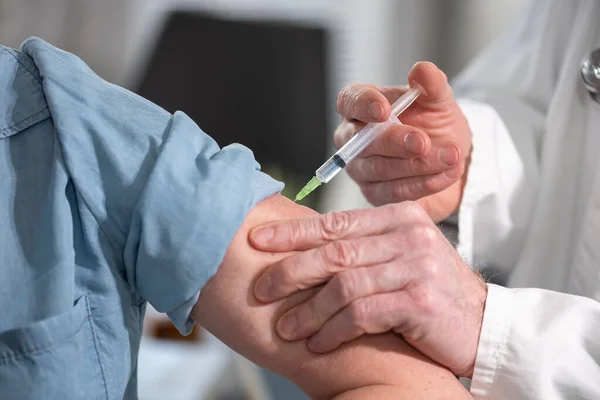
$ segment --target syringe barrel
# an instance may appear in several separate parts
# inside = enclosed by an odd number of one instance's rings
[[[327,183],[345,167],[345,162],[340,163],[340,160],[335,158],[336,154],[329,159],[316,171],[315,176],[323,183]]]
[[[389,119],[382,123],[371,123],[367,125],[351,139],[336,153],[346,164],[350,162],[368,146],[374,141],[377,136],[385,131],[394,124],[402,125],[397,117],[417,99],[420,94],[424,92],[423,88],[415,82],[415,86],[409,90],[392,104],[392,110]]]
[[[407,91],[407,92],[392,104],[392,111],[387,121],[380,123],[372,123],[368,124],[362,129],[328,160],[316,171],[316,177],[323,183],[327,183],[345,167],[350,162],[375,140],[378,135],[384,132],[394,124],[402,125],[396,116],[400,114],[413,103],[424,90],[420,85],[415,84],[415,86]]]
[[[392,114],[388,120],[382,123],[371,123],[367,125],[353,137],[336,153],[346,164],[353,160],[357,156],[374,141],[377,136],[385,131],[394,124],[401,124],[397,117]]]
[[[372,123],[367,125],[321,166],[316,172],[316,177],[323,183],[327,183],[370,144],[382,132],[386,130],[395,123],[400,124],[399,120],[392,114],[386,122],[380,123]]]

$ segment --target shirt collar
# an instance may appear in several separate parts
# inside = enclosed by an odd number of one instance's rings
[[[43,90],[40,76],[32,59],[20,52],[0,45],[0,139],[13,135],[50,116]]]

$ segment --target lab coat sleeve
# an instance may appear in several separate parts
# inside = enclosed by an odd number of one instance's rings
[[[597,337],[600,330],[600,303],[587,298],[539,289],[509,289],[489,284],[481,336],[471,388],[471,392],[476,399],[595,399],[600,398],[600,342]]]
[[[543,145],[546,115],[559,75],[559,70],[577,7],[559,7],[561,2],[535,1],[520,21],[475,59],[471,65],[452,83],[455,94],[472,130],[473,136],[471,162],[461,204],[458,211],[459,227],[459,240],[458,251],[470,262],[477,266],[481,263],[493,265],[501,270],[507,271],[513,268],[521,253],[540,183],[540,150]]]
[[[92,213],[112,254],[106,258],[115,264],[133,293],[148,301],[159,311],[167,313],[181,332],[188,333],[193,325],[189,315],[202,287],[217,270],[232,239],[250,210],[261,200],[281,190],[282,185],[261,172],[250,150],[240,145],[231,145],[222,149],[189,118],[181,111],[172,115],[142,98],[100,79],[77,57],[57,49],[38,39],[32,39],[22,46],[24,52],[33,58],[41,74],[45,93],[67,168],[75,186],[80,204]]]

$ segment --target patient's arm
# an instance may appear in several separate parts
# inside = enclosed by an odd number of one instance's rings
[[[469,394],[448,370],[436,364],[415,350],[393,333],[363,337],[340,347],[336,351],[322,355],[314,354],[307,349],[305,341],[285,342],[276,335],[274,327],[278,317],[291,307],[304,301],[312,292],[302,292],[282,301],[270,304],[263,304],[254,299],[252,288],[255,280],[264,268],[286,255],[258,252],[249,245],[247,237],[249,230],[265,222],[280,219],[313,216],[314,212],[306,208],[296,205],[280,196],[274,196],[259,204],[251,211],[229,247],[224,260],[218,272],[202,290],[201,295],[192,313],[194,319],[233,349],[250,360],[292,380],[312,398],[327,399],[337,397],[344,400],[377,398],[382,399],[411,399],[436,398],[453,399],[470,398]]]

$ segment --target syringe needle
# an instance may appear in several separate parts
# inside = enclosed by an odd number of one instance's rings
[[[323,183],[316,178],[318,177],[313,177],[297,195],[294,201],[296,202],[301,200],[313,191]]]

